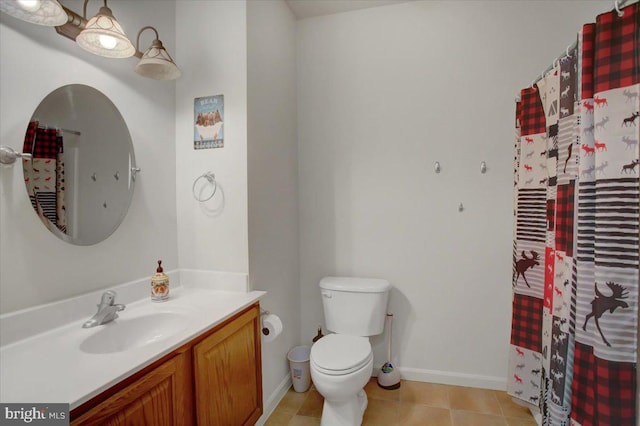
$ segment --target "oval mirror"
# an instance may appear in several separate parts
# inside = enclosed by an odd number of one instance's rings
[[[31,158],[22,158],[25,184],[33,209],[50,231],[63,240],[76,245],[92,245],[103,241],[117,229],[127,213],[134,190],[136,169],[132,140],[126,124],[115,105],[101,92],[87,85],[73,84],[58,88],[43,99],[31,117],[24,140],[23,153],[31,154]]]

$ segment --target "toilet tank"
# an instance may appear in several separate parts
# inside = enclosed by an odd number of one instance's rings
[[[344,277],[323,277],[319,283],[324,311],[325,320],[327,329],[336,333],[360,336],[373,336],[383,332],[388,300],[389,291],[392,286],[387,280],[379,279]]]

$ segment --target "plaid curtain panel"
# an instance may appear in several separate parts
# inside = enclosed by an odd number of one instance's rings
[[[595,44],[595,24],[590,23],[583,26],[581,43],[582,47],[581,57],[582,65],[580,69],[581,79],[581,99],[588,99],[593,98],[594,88],[593,82],[594,80]]]
[[[59,137],[56,129],[46,129],[38,128],[37,130],[32,153],[34,158],[39,158],[56,160],[58,155],[62,150],[62,146],[61,144],[62,138]]]
[[[572,403],[573,413],[573,419],[583,426],[594,425],[635,425],[634,399],[637,391],[635,364],[615,362],[600,359],[594,356],[592,347],[576,341],[574,357],[574,373]]]
[[[630,86],[640,82],[640,74],[638,60],[638,49],[640,49],[640,15],[638,11],[639,7],[637,3],[626,8],[621,18],[615,13],[608,13],[598,16],[596,23],[595,40],[594,84],[596,93],[616,88]]]
[[[519,121],[521,128],[521,135],[532,135],[546,132],[546,123],[544,110],[537,88],[529,88],[521,90],[521,98],[519,116]]]
[[[595,418],[595,410],[596,403],[594,382],[595,384],[595,360],[592,354],[592,348],[576,342],[574,353],[574,379],[572,385],[572,398],[573,418],[581,423],[587,422]]]
[[[37,121],[33,121],[28,124],[27,132],[26,130],[23,146],[22,153],[33,153],[33,145],[36,135],[38,123]]]
[[[555,228],[556,209],[555,207],[556,201],[552,199],[548,199],[546,202],[547,227],[548,232],[549,231],[553,231]]]
[[[513,298],[513,310],[511,344],[517,346],[526,348],[536,352],[541,352],[542,347],[541,343],[542,333],[542,299],[534,297],[515,294]]]
[[[556,246],[556,250],[564,251],[567,256],[573,256],[574,216],[575,183],[573,180],[569,185],[557,185],[557,193],[556,228],[555,232],[556,238],[555,242]]]

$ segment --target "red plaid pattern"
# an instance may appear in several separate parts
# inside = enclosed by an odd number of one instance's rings
[[[568,256],[573,256],[574,222],[575,181],[571,181],[569,184],[557,186],[556,212],[556,229],[555,233],[556,237],[556,250],[565,251]]]
[[[556,204],[555,200],[551,199],[547,199],[546,204],[547,231],[553,231],[555,226],[555,204]]]
[[[33,148],[33,144],[36,134],[38,123],[37,121],[31,121],[28,125],[24,140],[22,153],[32,153]]]
[[[521,90],[521,98],[519,114],[519,120],[521,128],[521,135],[529,135],[542,133],[546,133],[546,122],[545,115],[541,100],[537,89],[533,88],[529,88]]]
[[[572,384],[572,418],[582,424],[583,426],[594,425],[595,413],[595,389],[593,385],[595,381],[595,371],[594,367],[595,361],[594,357],[592,353],[592,348],[576,341],[574,353],[574,372]]]
[[[512,325],[511,344],[517,346],[523,347],[537,352],[541,352],[542,346],[542,313],[543,303],[541,299],[529,296],[514,294],[513,303]]]
[[[575,341],[574,368],[574,377],[572,385],[572,418],[584,426],[631,426],[636,424],[635,403],[636,386],[635,379],[635,364],[609,361],[595,357],[591,347]]]
[[[595,24],[586,24],[583,26],[582,37],[582,49],[581,86],[581,95],[580,99],[588,99],[593,98],[594,61],[595,55],[594,44],[595,46]]]
[[[640,29],[640,3],[635,3],[624,8],[624,15],[620,18],[615,10],[598,16],[596,21],[594,79],[595,93],[599,93],[607,90],[634,85],[640,82],[640,74],[638,70],[640,65]]]
[[[38,128],[36,131],[36,137],[32,152],[34,158],[38,158],[57,159],[58,154],[62,151],[62,138],[59,137],[56,129],[46,129]]]

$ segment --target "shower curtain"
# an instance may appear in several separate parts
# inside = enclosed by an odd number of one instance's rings
[[[598,16],[595,24],[586,24],[578,35],[576,48],[563,58],[533,87],[523,90],[516,108],[514,242],[513,247],[513,311],[508,383],[508,394],[540,407],[543,425],[635,425],[636,421],[639,248],[639,160],[638,143],[640,132],[640,2],[623,9],[623,17],[614,11]]]
[[[25,182],[33,208],[39,215],[45,218],[62,232],[66,234],[66,216],[63,150],[63,136],[57,129],[41,128],[37,121],[31,121],[28,126],[23,146],[23,152],[32,154],[32,159],[23,159],[23,169]]]

